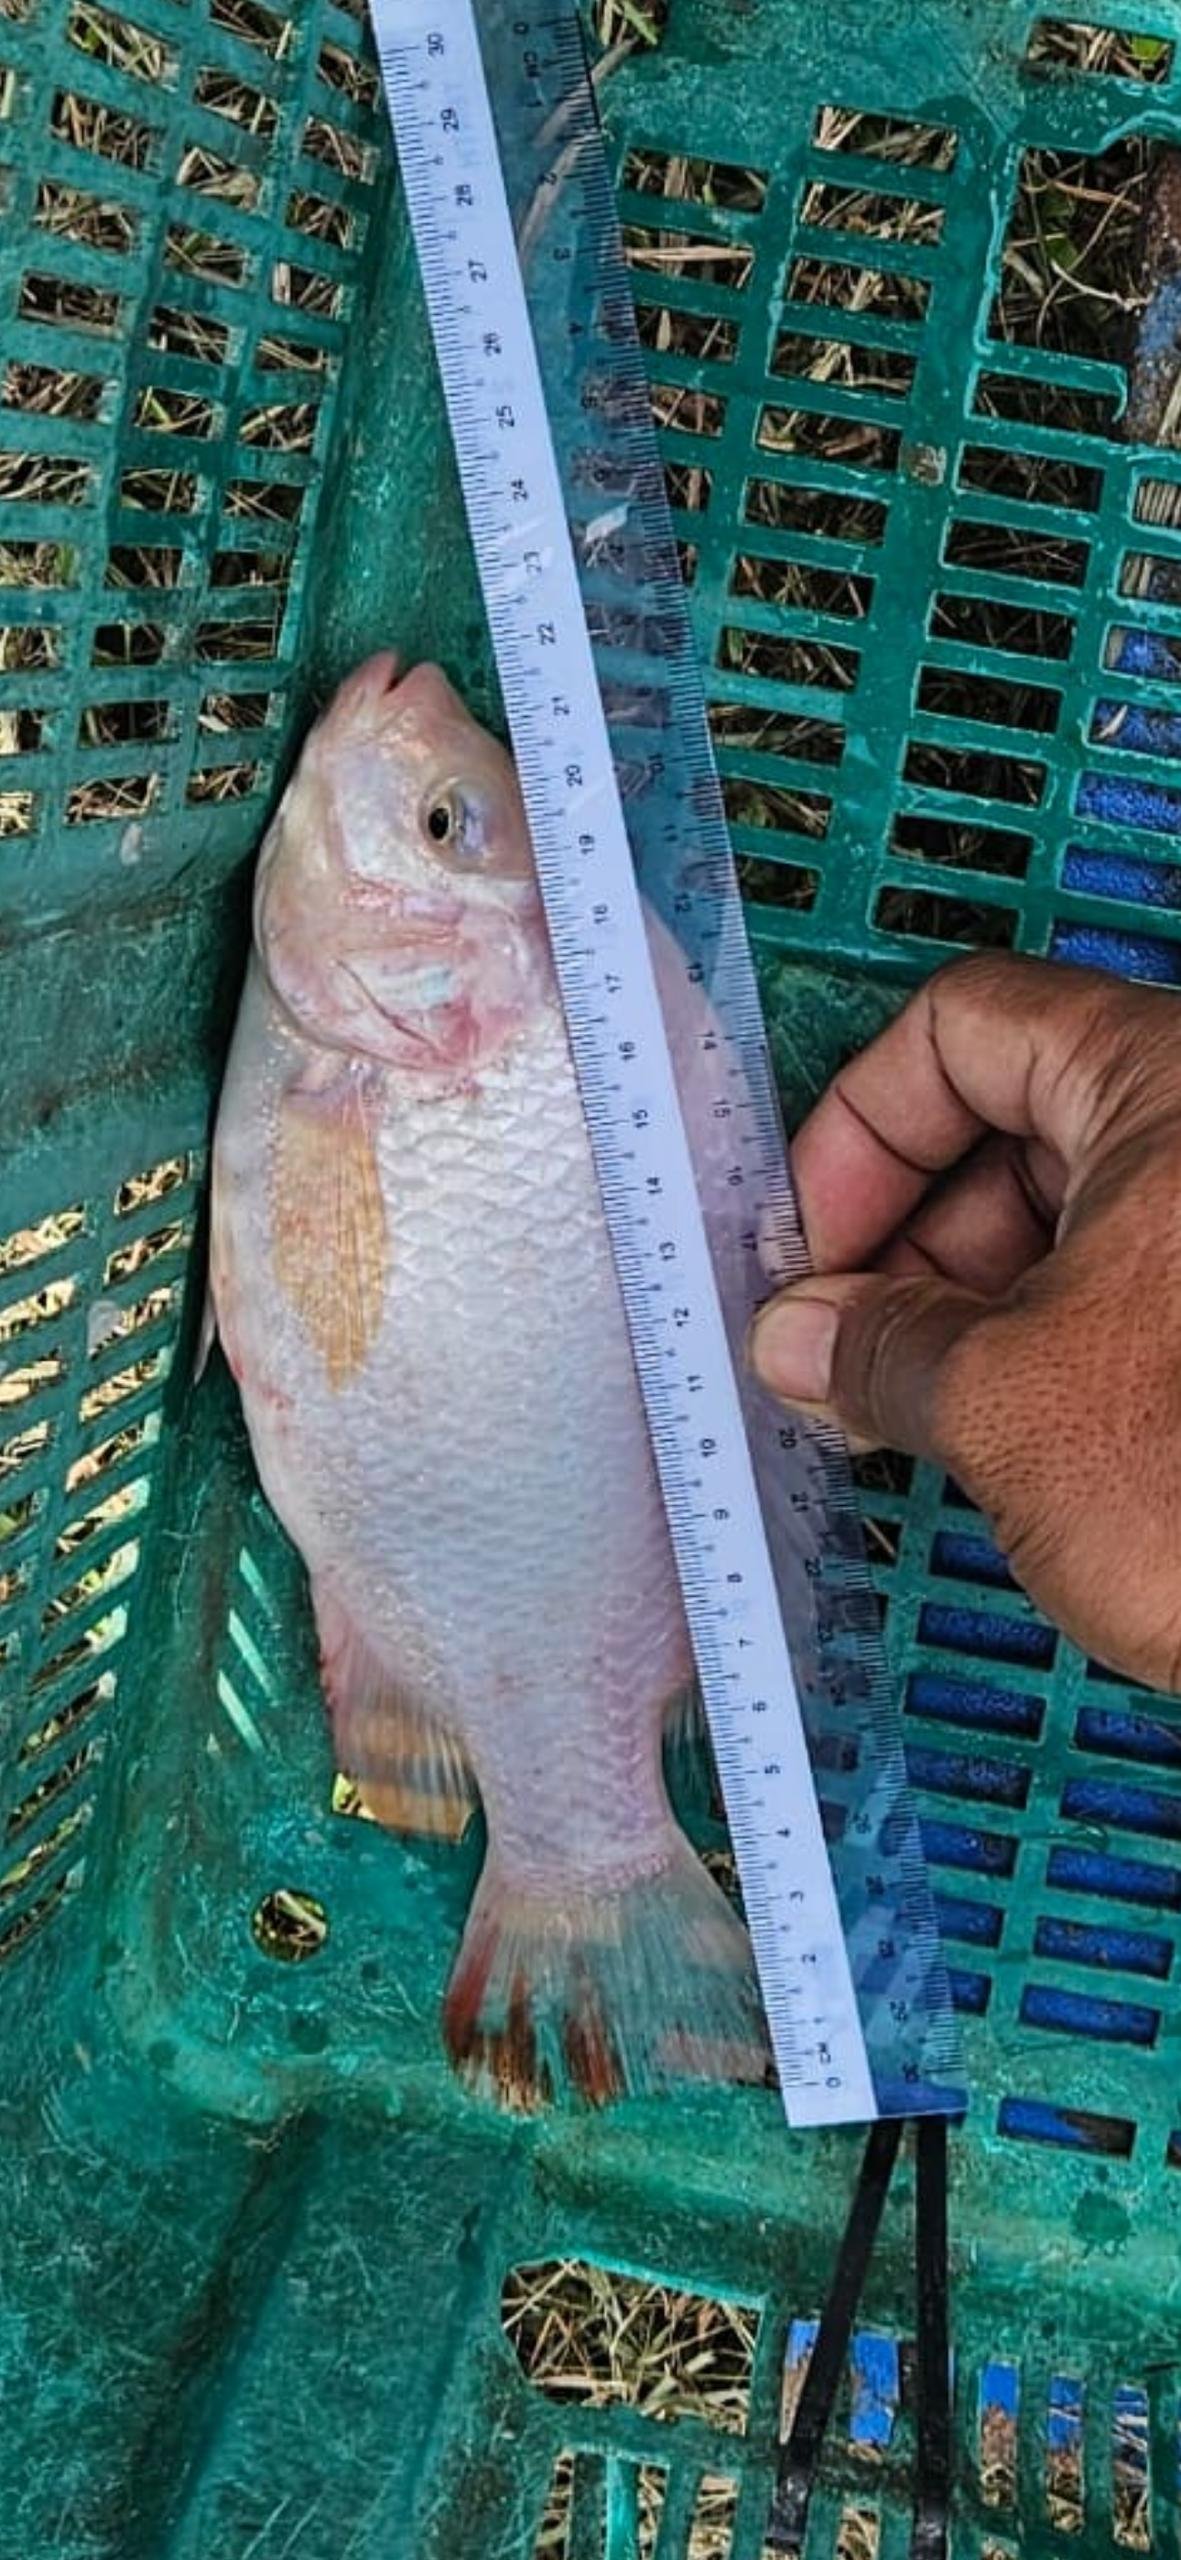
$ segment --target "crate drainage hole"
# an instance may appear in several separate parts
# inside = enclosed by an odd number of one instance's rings
[[[533,2560],[569,2560],[572,2551],[619,2555],[619,2560],[655,2560],[658,2545],[680,2560],[730,2560],[737,2507],[738,2481],[724,2474],[707,2471],[689,2481],[657,2464],[633,2462],[622,2457],[562,2451],[555,2460],[547,2502],[532,2550]],[[667,2507],[676,2511],[678,2529],[660,2539]],[[872,2560],[864,2545],[849,2548],[847,2560]]]
[[[758,2315],[754,2307],[676,2289],[588,2262],[553,2260],[511,2268],[503,2288],[501,2310],[505,2333],[529,2382],[567,2407],[629,2406],[661,2421],[691,2418],[728,2433],[741,2434],[746,2429]]]
[[[322,1904],[313,1896],[291,1888],[278,1888],[264,1897],[257,1905],[251,1917],[252,1935],[260,1951],[274,1960],[287,1963],[302,1963],[319,1953],[325,1944],[329,1931],[328,1916]]]

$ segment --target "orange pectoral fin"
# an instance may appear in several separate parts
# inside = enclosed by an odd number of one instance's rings
[[[321,1091],[304,1082],[288,1089],[280,1105],[274,1170],[273,1239],[276,1278],[325,1363],[330,1384],[338,1391],[358,1373],[380,1328],[389,1259],[387,1224],[364,1079],[347,1068]]]

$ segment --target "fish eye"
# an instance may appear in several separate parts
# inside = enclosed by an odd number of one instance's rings
[[[434,800],[427,813],[427,830],[433,841],[438,844],[450,842],[459,830],[460,814],[454,795],[449,794]]]
[[[434,788],[424,801],[422,815],[424,830],[433,847],[463,862],[478,863],[483,851],[483,834],[478,817],[459,788],[451,784]]]

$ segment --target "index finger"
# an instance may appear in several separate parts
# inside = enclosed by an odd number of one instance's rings
[[[1100,1075],[1111,1065],[1111,1037],[1133,1009],[1175,1001],[1148,989],[1129,990],[1102,973],[1019,956],[989,954],[956,963],[930,980],[880,1036],[841,1070],[799,1131],[792,1148],[792,1168],[809,1248],[818,1270],[851,1271],[865,1267],[911,1214],[933,1182],[971,1150],[988,1128],[1039,1139],[1069,1164],[1081,1147]]]

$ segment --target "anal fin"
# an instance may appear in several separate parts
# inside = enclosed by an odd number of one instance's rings
[[[366,1810],[383,1826],[404,1835],[460,1840],[479,1801],[468,1759],[454,1736],[399,1689],[396,1680],[333,1597],[318,1590],[314,1595],[321,1654],[321,1678],[329,1709],[339,1769],[355,1782]]]

